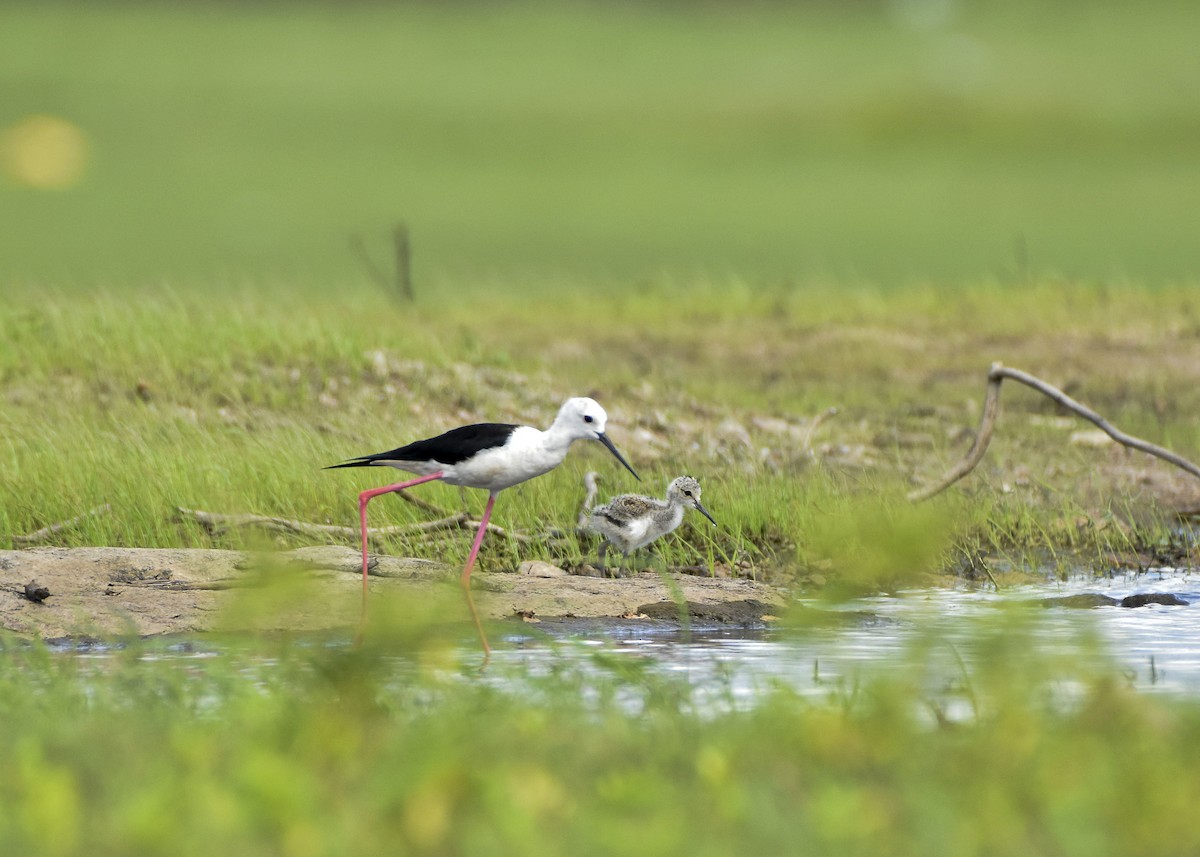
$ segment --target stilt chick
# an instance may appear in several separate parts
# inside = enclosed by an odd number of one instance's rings
[[[599,549],[599,561],[601,572],[608,576],[605,559],[608,548],[612,546],[622,552],[623,559],[636,550],[675,530],[682,521],[685,508],[694,508],[716,525],[715,521],[701,503],[701,489],[699,483],[691,476],[682,476],[669,483],[665,500],[630,494],[617,496],[607,503],[591,510],[588,520],[590,527],[604,538]]]

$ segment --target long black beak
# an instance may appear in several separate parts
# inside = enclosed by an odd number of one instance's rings
[[[603,433],[598,433],[596,439],[600,441],[635,478],[641,481],[638,475],[617,449],[610,439]]]
[[[695,505],[695,509],[705,516],[707,518],[716,526],[719,526],[715,520],[702,504],[696,501]]]

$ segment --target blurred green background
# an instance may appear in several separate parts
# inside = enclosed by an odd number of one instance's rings
[[[0,283],[86,284],[194,277],[209,283],[267,277],[319,285],[367,278],[349,242],[360,235],[383,266],[390,255],[389,233],[399,220],[411,228],[417,283],[484,282],[493,277],[598,282],[655,274],[730,273],[762,279],[901,282],[1055,274],[1158,282],[1193,278],[1200,264],[1196,227],[1200,184],[1200,3],[956,2],[952,0],[862,0],[850,3],[363,3],[55,2],[0,5]]]

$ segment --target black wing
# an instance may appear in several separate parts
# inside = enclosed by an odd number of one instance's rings
[[[483,423],[458,427],[436,437],[417,441],[389,451],[355,458],[343,463],[330,466],[324,469],[378,465],[384,465],[392,461],[432,461],[445,465],[454,465],[471,458],[485,450],[503,446],[519,425]]]

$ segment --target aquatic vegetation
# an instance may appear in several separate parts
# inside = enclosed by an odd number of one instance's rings
[[[1200,796],[1192,772],[1200,759],[1200,706],[1195,702],[1132,693],[1087,643],[1057,658],[1036,653],[1033,619],[1025,612],[980,627],[978,664],[961,676],[957,714],[934,718],[943,695],[928,688],[924,665],[936,640],[921,641],[890,663],[820,697],[801,697],[785,686],[766,686],[750,701],[723,697],[718,685],[700,703],[684,675],[656,670],[652,662],[598,651],[535,671],[499,660],[482,676],[448,650],[414,648],[380,637],[357,649],[307,640],[224,640],[192,653],[141,641],[91,656],[6,640],[0,656],[0,837],[15,854],[258,853],[314,855],[356,853],[561,853],[724,854],[736,852],[928,855],[1188,853],[1200,844],[1187,810]]]

